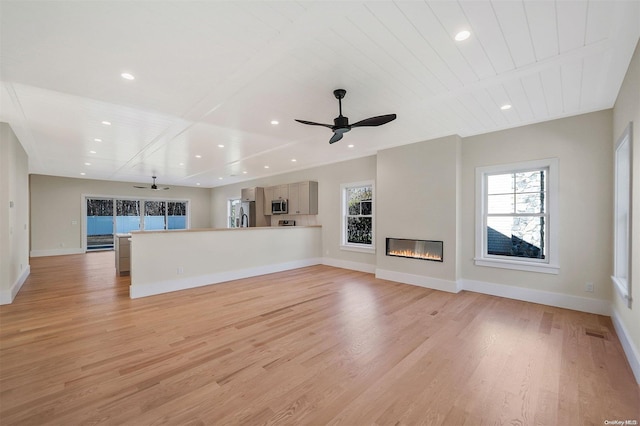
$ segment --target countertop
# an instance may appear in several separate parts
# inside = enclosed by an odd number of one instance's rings
[[[140,234],[163,233],[195,232],[206,232],[229,231],[252,231],[256,230],[277,229],[283,229],[318,228],[323,227],[320,225],[311,225],[307,226],[278,226],[256,227],[230,228],[198,228],[188,229],[164,230],[142,231],[132,231],[131,234]]]

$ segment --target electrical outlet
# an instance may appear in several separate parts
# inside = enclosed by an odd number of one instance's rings
[[[586,282],[585,285],[585,291],[588,292],[594,292],[594,284],[591,282]]]
[[[184,272],[184,267],[180,266],[177,269],[177,274],[183,274]]]

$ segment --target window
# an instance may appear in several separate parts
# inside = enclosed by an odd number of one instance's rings
[[[556,274],[559,273],[556,225],[558,219],[557,208],[557,158],[516,164],[478,168],[476,172],[476,265]]]
[[[139,200],[116,199],[116,233],[128,233],[132,231],[139,231],[141,222],[141,208]]]
[[[167,229],[187,229],[187,202],[176,202],[168,201],[167,204]]]
[[[166,229],[165,217],[166,215],[166,202],[162,201],[144,201],[144,230],[162,230]]]
[[[632,132],[630,123],[616,143],[615,154],[614,208],[614,269],[612,279],[614,285],[621,297],[627,301],[627,306],[631,309],[631,265],[630,261],[631,247],[631,208],[632,174]]]
[[[240,218],[239,211],[241,204],[241,199],[230,199],[227,206],[228,216],[228,221],[227,228],[233,228],[240,227]]]
[[[341,186],[342,202],[342,231],[341,248],[347,250],[370,252],[375,252],[374,227],[374,187],[372,182],[360,182],[362,183],[345,184]]]

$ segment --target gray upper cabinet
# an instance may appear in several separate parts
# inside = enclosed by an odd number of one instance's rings
[[[241,197],[242,201],[256,201],[256,189],[255,187],[253,188],[242,188],[241,191]]]
[[[290,197],[289,190],[289,185],[284,184],[286,185],[279,185],[274,187],[273,201],[274,200],[286,200]]]
[[[288,185],[289,201],[288,211],[290,215],[303,214],[318,214],[318,183],[314,181],[306,181]]]
[[[274,201],[274,193],[275,187],[266,187],[264,190],[264,214],[270,216],[272,215],[272,208],[271,203],[273,199]]]

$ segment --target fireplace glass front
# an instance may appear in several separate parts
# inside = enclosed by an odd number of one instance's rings
[[[386,256],[392,256],[443,262],[443,241],[422,240],[410,239],[386,238]]]

